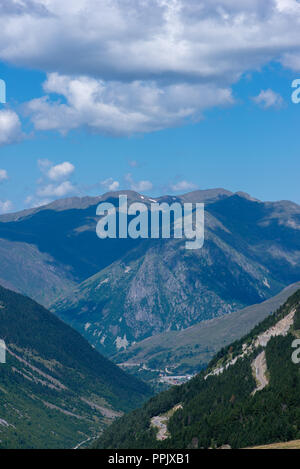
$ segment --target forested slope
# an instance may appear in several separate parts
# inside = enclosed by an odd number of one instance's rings
[[[0,287],[0,336],[7,345],[6,364],[0,363],[0,448],[68,448],[85,439],[99,434],[108,423],[122,412],[135,408],[151,395],[150,389],[143,383],[125,373],[97,352],[77,333],[44,308],[28,298]]]
[[[99,448],[198,448],[219,447],[227,443],[234,448],[259,445],[282,441],[296,440],[300,438],[300,366],[293,363],[291,359],[293,351],[292,342],[300,332],[300,291],[298,291],[274,314],[266,319],[245,337],[219,352],[211,362],[208,369],[183,386],[173,388],[151,399],[142,408],[123,417],[106,430],[95,446]],[[263,350],[266,355],[268,385],[262,390],[253,394],[258,385],[253,372],[253,361]],[[175,412],[168,421],[168,431],[167,438],[161,441],[157,440],[157,429],[150,424],[151,418],[165,413],[180,403],[182,407]],[[292,318],[292,325],[289,331],[277,336],[272,336],[277,326],[283,320],[287,322],[287,318]],[[261,344],[267,332],[269,340],[265,348]],[[213,375],[222,369],[223,367],[225,371]]]

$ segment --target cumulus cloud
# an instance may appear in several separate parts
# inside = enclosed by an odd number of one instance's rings
[[[130,173],[125,176],[125,180],[129,185],[130,189],[137,192],[146,192],[152,190],[153,186],[152,182],[147,180],[134,181],[132,176]]]
[[[8,179],[8,174],[6,170],[2,169],[0,169],[0,183]]]
[[[50,180],[56,181],[67,178],[73,173],[75,169],[74,165],[69,162],[65,162],[51,167],[48,172],[48,176]]]
[[[1,0],[0,9],[0,15],[22,15],[27,14],[41,16],[47,16],[50,14],[45,7],[41,3],[34,0],[26,0],[26,2],[21,0]]]
[[[101,182],[101,185],[106,189],[110,191],[116,191],[119,189],[120,185],[120,183],[112,178],[109,178]]]
[[[54,73],[49,75],[44,87],[48,95],[31,101],[25,106],[37,130],[57,130],[64,134],[73,129],[85,127],[93,132],[114,135],[120,135],[133,134],[139,132],[149,132],[180,124],[187,119],[199,119],[206,108],[223,105],[231,105],[233,101],[230,89],[215,86],[208,84],[172,84],[160,87],[154,81],[146,82],[135,81],[130,83],[115,82],[111,83],[85,76],[71,77]],[[66,102],[60,102],[48,96],[54,93],[62,96]]]
[[[20,141],[23,137],[20,120],[18,116],[14,111],[8,109],[0,110],[0,146],[14,143]]]
[[[13,210],[13,204],[10,200],[2,201],[0,199],[0,214],[4,214],[9,212]]]
[[[38,189],[37,194],[38,196],[43,198],[46,197],[63,197],[65,196],[76,192],[76,189],[74,185],[69,181],[65,181],[57,185],[53,184],[49,184],[45,186]]]
[[[55,165],[49,159],[39,159],[37,162],[39,170],[41,171],[41,177],[37,182],[38,186],[35,194],[31,194],[26,198],[25,203],[27,206],[36,207],[47,204],[57,198],[64,197],[68,195],[76,194],[78,191],[77,187],[68,179],[73,173],[75,170],[75,166],[69,162],[65,162]]]
[[[253,98],[253,101],[257,104],[261,106],[266,109],[271,108],[279,108],[283,105],[284,101],[281,95],[277,93],[271,89],[266,89],[268,90],[262,90],[259,94],[259,95]]]
[[[25,206],[32,208],[36,208],[49,204],[53,201],[53,198],[40,198],[35,195],[31,195],[27,197],[26,196],[25,202],[24,200]]]
[[[40,130],[56,130],[66,133],[79,127],[85,127],[95,133],[119,135],[153,131],[182,124],[188,119],[200,119],[206,108],[234,103],[230,88],[241,76],[251,70],[257,70],[271,61],[278,61],[284,66],[300,72],[300,3],[296,0],[200,0],[107,0],[74,0],[68,3],[57,0],[30,0],[26,2],[4,0],[1,7],[0,24],[1,32],[0,59],[21,66],[41,69],[49,73],[45,88],[45,96],[29,103],[27,107],[36,128]]]
[[[112,80],[131,81],[133,76],[139,79],[172,78],[180,77],[185,80],[222,78],[234,79],[248,68],[259,66],[272,59],[281,59],[292,49],[296,55],[300,53],[299,23],[300,7],[298,0],[244,0],[240,2],[233,0],[153,0],[149,3],[142,0],[74,0],[68,3],[57,0],[40,0],[25,2],[6,2],[2,8],[0,20],[1,34],[0,57],[15,64],[68,74],[86,74]]]
[[[40,171],[41,171],[43,178],[39,180],[41,183],[48,179],[55,182],[67,179],[73,174],[75,170],[75,166],[71,163],[67,161],[60,163],[56,165],[48,159],[38,159],[37,163]]]
[[[197,189],[198,186],[191,182],[185,181],[187,180],[183,180],[176,183],[177,184],[172,184],[170,187],[173,192],[177,192],[193,190]]]
[[[131,189],[138,192],[144,192],[150,191],[153,187],[153,185],[151,181],[146,180],[142,180],[138,182],[131,185]]]

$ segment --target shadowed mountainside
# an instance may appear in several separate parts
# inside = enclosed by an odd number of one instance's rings
[[[300,207],[289,202],[275,203],[264,203],[254,200],[243,194],[229,195],[207,202],[205,218],[205,241],[203,249],[192,251],[185,250],[185,240],[144,240],[117,260],[77,286],[51,306],[51,310],[78,330],[100,351],[110,356],[146,338],[168,331],[179,331],[197,323],[219,317],[250,305],[261,302],[275,295],[288,285],[300,279]],[[200,200],[199,193],[189,194],[189,200]]]
[[[195,373],[205,367],[212,358],[219,350],[248,333],[259,323],[285,303],[289,296],[300,289],[300,281],[286,288],[276,296],[263,302],[209,321],[205,321],[180,331],[170,331],[150,337],[132,346],[126,351],[121,352],[113,357],[116,362],[123,365],[125,369],[143,371],[144,367],[152,369],[168,370],[174,374]]]
[[[80,335],[44,308],[28,298],[0,287],[0,337],[6,341],[6,364],[0,364],[0,448],[70,448],[79,442],[96,435],[121,412],[134,408],[152,394],[147,385],[126,374],[93,349]]]
[[[192,251],[185,250],[185,240],[118,239],[100,240],[96,235],[96,207],[100,201],[110,202],[117,206],[120,192],[110,193],[94,198],[76,198],[57,201],[50,205],[16,214],[0,217],[0,278],[2,283],[41,302],[84,335],[87,340],[101,352],[110,356],[148,337],[168,331],[179,331],[200,322],[216,318],[270,298],[300,278],[300,207],[290,202],[261,202],[243,193],[234,194],[221,188],[205,191],[197,191],[177,197],[167,196],[154,199],[129,191],[125,192],[129,203],[139,201],[149,206],[154,202],[206,202],[204,249]]]

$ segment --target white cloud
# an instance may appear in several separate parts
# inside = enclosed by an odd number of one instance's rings
[[[25,206],[32,208],[37,208],[42,206],[47,205],[53,201],[53,198],[43,198],[41,199],[35,196],[29,196],[24,200]]]
[[[268,90],[262,90],[259,94],[259,95],[253,98],[253,101],[257,104],[261,106],[266,109],[274,107],[275,108],[280,108],[283,104],[284,103],[283,99],[280,94],[277,93],[271,89],[266,89]]]
[[[55,165],[49,159],[39,159],[37,162],[39,168],[43,176],[37,181],[38,187],[35,193],[28,196],[25,201],[25,205],[32,207],[37,207],[48,204],[56,198],[64,197],[68,195],[77,194],[78,190],[76,186],[73,183],[67,179],[75,172],[75,166],[69,162],[65,162]]]
[[[38,0],[25,2],[14,2],[14,9],[7,0],[2,8],[0,19],[1,34],[0,57],[15,64],[71,74],[86,74],[112,80],[131,80],[133,76],[142,80],[151,78],[180,77],[184,80],[223,77],[232,80],[248,68],[255,68],[272,59],[282,58],[291,49],[299,55],[299,26],[300,6],[297,0],[217,0],[153,0],[149,3],[142,0],[76,0],[65,2],[58,0]]]
[[[57,185],[53,184],[49,184],[45,186],[38,189],[37,194],[38,196],[43,198],[46,197],[63,197],[65,196],[76,192],[76,189],[74,185],[69,181],[65,181]]]
[[[69,162],[63,162],[63,163],[53,166],[50,168],[47,174],[50,180],[56,181],[67,178],[73,173],[75,169],[74,165]]]
[[[0,169],[0,182],[2,182],[8,179],[8,174],[6,170],[2,169]]]
[[[4,109],[0,111],[0,146],[14,143],[20,141],[23,137],[20,120],[18,116],[15,112],[11,110]]]
[[[4,214],[9,212],[12,211],[13,207],[13,203],[9,200],[3,201],[0,200],[0,214]]]
[[[185,181],[187,180],[183,180],[176,183],[177,184],[172,184],[170,187],[173,192],[187,191],[192,190],[190,191],[197,189],[198,186],[191,182]]]
[[[131,188],[132,188],[132,190],[139,192],[145,192],[150,190],[153,188],[153,184],[150,181],[146,180],[142,180],[138,182],[133,184]]]
[[[252,70],[258,70],[270,61],[280,61],[284,66],[300,72],[300,2],[293,0],[173,0],[77,0],[66,2],[59,0],[34,0],[10,2],[6,0],[1,2],[0,17],[1,38],[0,47],[0,59],[21,66],[40,69],[49,73],[45,88],[45,96],[29,103],[27,107],[36,128],[42,130],[54,129],[64,133],[82,126],[95,133],[120,135],[153,131],[182,124],[188,119],[200,119],[205,109],[233,103],[230,87],[244,74]]]
[[[119,189],[120,185],[120,183],[112,178],[109,178],[101,182],[101,185],[105,187],[107,190],[112,191],[117,191]]]
[[[138,192],[145,192],[149,191],[153,189],[153,185],[152,182],[148,181],[148,180],[134,181],[131,174],[130,173],[125,176],[126,183],[127,182],[128,183],[131,190]]]
[[[230,105],[233,101],[230,89],[207,84],[172,84],[159,86],[156,82],[144,82],[136,81],[129,83],[115,82],[111,83],[85,76],[74,77],[62,76],[55,73],[49,75],[44,87],[46,92],[61,95],[65,98],[66,103],[52,100],[47,96],[28,102],[26,108],[37,130],[57,130],[64,134],[69,131],[83,126],[96,133],[115,135],[125,135],[140,132],[149,132],[181,124],[187,119],[199,120],[204,110],[213,106]]]

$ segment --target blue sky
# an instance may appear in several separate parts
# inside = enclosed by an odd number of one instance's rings
[[[263,10],[259,3],[246,1],[242,11],[236,2],[226,0],[213,2],[215,9],[199,10],[193,0],[188,1],[191,10],[177,10],[181,1],[169,0],[167,11],[162,1],[154,1],[156,8],[147,24],[148,31],[140,27],[148,14],[142,2],[126,2],[137,16],[134,32],[120,5],[120,15],[115,18],[108,1],[104,1],[107,13],[94,18],[89,28],[99,26],[105,19],[110,26],[109,36],[93,37],[86,46],[84,37],[76,37],[71,46],[68,36],[62,38],[62,50],[56,54],[55,20],[49,15],[55,11],[58,16],[65,13],[55,0],[47,2],[33,1],[16,11],[4,10],[0,14],[19,26],[14,39],[4,30],[4,45],[0,46],[0,76],[7,84],[7,103],[0,106],[0,211],[4,213],[46,203],[59,197],[97,195],[112,189],[131,189],[156,196],[167,193],[183,193],[191,190],[221,187],[234,191],[244,191],[262,200],[292,200],[300,204],[299,174],[300,166],[299,132],[300,120],[300,106],[291,102],[292,81],[300,77],[300,44],[293,44],[295,33],[285,45],[280,44],[282,31],[287,23],[292,31],[291,16],[300,21],[299,2],[268,2],[271,11]],[[233,35],[232,42],[226,45],[226,55],[217,39],[212,48],[206,44],[206,36],[197,38],[188,47],[189,33],[194,35],[195,18],[191,19],[190,11],[199,15],[198,22],[215,21],[214,30],[207,31],[207,36],[218,37],[226,26],[226,37]],[[163,45],[168,51],[176,37],[176,47],[172,61],[168,64],[164,55],[159,61],[156,41],[161,39],[163,30],[165,36]],[[92,0],[78,0],[69,11],[68,27],[71,34],[79,14],[74,5],[97,8]],[[26,25],[29,20],[32,27],[26,50],[22,49],[22,21]],[[38,37],[37,15],[45,25],[45,39],[37,46]],[[278,39],[272,27],[272,47],[268,47],[268,29],[273,20],[278,29]],[[245,42],[255,25],[259,43]],[[118,48],[127,45],[128,61],[122,61]],[[149,58],[146,62],[136,58],[136,47],[141,57],[145,47]],[[241,44],[240,51],[235,43],[237,17],[239,21],[238,33]],[[204,43],[207,48],[204,58],[200,54]],[[100,57],[95,55],[100,44],[103,49]],[[144,43],[144,36],[149,33],[151,40]],[[53,10],[49,14],[45,9],[47,3]],[[111,34],[116,44],[111,48]],[[274,3],[282,6],[274,11]],[[253,16],[249,23],[249,7]],[[92,20],[84,15],[86,23]],[[194,56],[199,62],[196,69]],[[187,32],[182,33],[182,24]],[[179,47],[182,41],[184,51]]]

